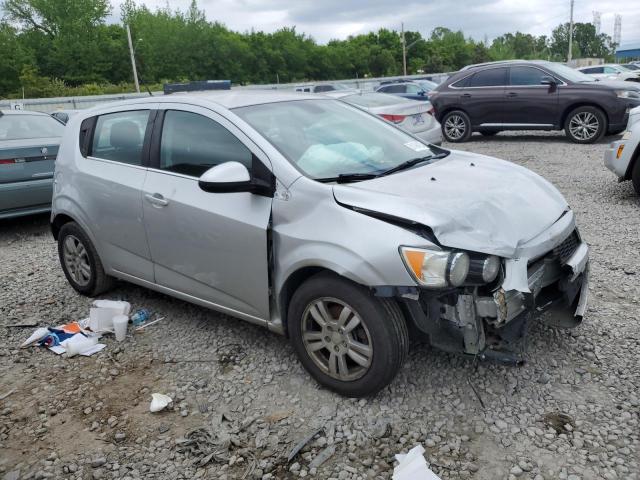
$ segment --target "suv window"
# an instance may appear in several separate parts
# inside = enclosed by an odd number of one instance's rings
[[[251,170],[252,160],[252,155],[249,149],[237,138],[225,128],[210,118],[191,112],[168,110],[165,115],[163,124],[160,151],[160,169],[196,177],[200,176],[211,167],[230,161],[236,161],[241,163]]]
[[[597,74],[604,73],[604,68],[602,67],[591,67],[593,68],[588,68],[580,70],[584,73],[589,74]]]
[[[97,120],[91,151],[91,155],[98,158],[120,162],[133,165],[142,165],[142,151],[149,114],[149,110],[136,110],[100,115]]]
[[[541,84],[542,79],[550,76],[550,75],[536,68],[519,66],[510,68],[510,85],[515,86],[542,85]]]
[[[477,73],[472,77],[467,85],[469,87],[480,87],[503,86],[506,84],[506,76],[507,68],[491,68]]]

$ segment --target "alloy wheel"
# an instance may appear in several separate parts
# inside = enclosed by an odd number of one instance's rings
[[[453,115],[447,117],[444,127],[447,137],[453,140],[457,140],[463,137],[466,131],[466,127],[465,120],[459,115]]]
[[[65,239],[63,245],[63,260],[70,277],[80,286],[85,286],[91,281],[91,268],[87,251],[85,247],[79,239],[72,235],[68,235]]]
[[[331,297],[324,297],[313,301],[307,306],[301,319],[302,325],[301,331],[304,348],[311,359],[323,372],[333,378],[343,381],[353,381],[365,375],[371,365],[373,357],[373,345],[369,331],[359,315],[354,309],[342,301]]]
[[[577,139],[584,141],[593,139],[598,133],[600,126],[600,122],[597,117],[597,116],[590,112],[579,112],[572,117],[569,123],[569,129],[572,136]]]

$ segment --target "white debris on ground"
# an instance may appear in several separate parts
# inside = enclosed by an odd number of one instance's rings
[[[577,214],[580,229],[591,248],[591,298],[584,324],[570,333],[535,325],[530,336],[528,362],[520,368],[473,361],[417,345],[393,384],[372,399],[347,399],[320,388],[303,370],[286,340],[261,328],[125,283],[104,298],[129,300],[133,309],[146,308],[167,319],[139,332],[131,329],[124,342],[105,335],[106,349],[91,357],[65,358],[39,348],[19,349],[19,345],[39,326],[63,324],[86,316],[92,300],[75,294],[64,278],[46,216],[0,223],[0,470],[0,478],[41,479],[287,479],[291,478],[346,479],[392,479],[396,454],[422,444],[431,470],[442,479],[638,480],[639,465],[640,359],[640,200],[628,183],[619,184],[601,163],[605,145],[571,145],[559,134],[505,135],[477,139],[457,147],[510,160],[540,173],[560,188]],[[162,392],[173,400],[161,413],[148,412],[152,392]],[[293,447],[312,432],[319,432],[288,462]]]

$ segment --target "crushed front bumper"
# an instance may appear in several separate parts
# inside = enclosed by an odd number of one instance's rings
[[[402,297],[405,310],[419,330],[428,335],[430,343],[436,347],[448,351],[493,358],[510,363],[517,363],[524,360],[525,337],[531,321],[537,321],[560,328],[573,328],[580,324],[587,308],[589,275],[589,248],[580,238],[579,233],[575,230],[545,255],[526,261],[528,288],[505,290],[502,286],[490,288],[484,287],[465,287],[438,294],[432,291],[421,290],[417,298]]]

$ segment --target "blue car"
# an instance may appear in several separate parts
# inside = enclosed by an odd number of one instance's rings
[[[23,111],[0,110],[0,219],[46,212],[51,210],[54,164],[64,127],[61,122],[44,113]]]
[[[429,100],[429,92],[435,88],[438,84],[425,80],[412,81],[402,80],[394,81],[384,82],[374,91],[381,93],[385,93],[413,100],[425,101]]]

